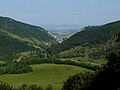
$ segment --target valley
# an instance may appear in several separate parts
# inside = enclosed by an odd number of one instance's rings
[[[12,88],[20,90],[27,90],[27,88],[29,88],[30,90],[34,90],[30,88],[36,88],[38,87],[36,85],[43,87],[42,88],[41,90],[46,90],[47,85],[51,85],[52,87],[53,88],[49,90],[73,90],[75,89],[73,88],[78,88],[74,90],[79,90],[81,88],[90,88],[95,86],[93,85],[94,81],[98,83],[98,87],[100,84],[97,82],[95,77],[99,77],[99,72],[100,73],[102,73],[100,76],[104,81],[104,77],[102,77],[101,76],[103,74],[108,75],[108,73],[112,75],[109,76],[113,75],[109,71],[113,71],[113,73],[117,71],[119,71],[119,57],[120,45],[119,40],[120,34],[120,21],[117,21],[109,23],[99,26],[88,26],[83,28],[78,31],[64,27],[63,28],[59,27],[57,32],[54,30],[50,32],[45,29],[44,28],[28,24],[6,17],[0,17],[0,81],[8,83],[8,85],[14,86]],[[24,86],[24,84],[28,84],[28,87],[23,87],[22,88],[22,84]],[[115,66],[117,70],[112,70],[114,66],[115,64]],[[6,86],[7,84],[0,84],[1,85]],[[62,42],[58,41],[60,40],[64,40]],[[112,53],[114,55],[109,55]],[[73,89],[68,89],[69,87]],[[3,87],[1,86],[0,86],[1,89]],[[105,81],[109,81],[109,79]],[[34,87],[31,86],[35,85]],[[21,86],[22,89],[20,89]],[[40,89],[34,89],[38,90]],[[107,69],[106,67],[107,64]],[[92,84],[90,83],[93,82]]]
[[[25,1],[17,0],[0,0],[0,90],[120,90],[120,9],[120,0],[23,0]]]
[[[49,34],[53,36],[55,39],[56,37],[57,42],[58,40],[60,44],[61,43],[64,42],[62,41],[68,38],[77,32],[80,31],[81,25],[45,25],[44,27],[48,30]]]

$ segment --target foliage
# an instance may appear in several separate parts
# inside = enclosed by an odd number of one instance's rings
[[[72,36],[68,39],[64,41],[64,42],[53,47],[48,50],[50,52],[56,54],[56,53],[60,53],[62,51],[68,50],[77,46],[82,46],[84,47],[89,46],[89,47],[100,44],[104,44],[105,43],[113,37],[110,37],[119,32],[120,32],[120,21],[115,21],[117,22],[113,22],[105,25],[99,26],[93,26],[85,27],[84,30],[77,33]]]
[[[98,71],[94,74],[96,75],[89,75],[88,74],[82,75],[80,74],[79,78],[80,77],[84,79],[79,79],[77,75],[74,76],[69,78],[64,84],[63,89],[64,90],[119,90],[120,86],[120,77],[119,79],[120,73],[120,51],[114,51],[116,52],[111,52],[106,58],[108,61],[106,65]],[[83,78],[86,77],[86,75],[88,76],[87,77],[91,77],[89,78],[91,79]],[[87,84],[86,82],[85,85],[84,86],[84,81],[85,83],[87,80]]]
[[[8,66],[6,68],[6,73],[15,74],[25,73],[32,72],[32,67],[28,65],[24,64],[26,63],[20,62],[15,63],[14,65]]]
[[[71,76],[67,79],[68,80],[64,82],[63,89],[61,90],[86,90],[86,89],[90,84],[94,76],[94,74],[90,72],[85,72],[81,73]]]
[[[5,66],[1,66],[0,69],[0,75],[7,74],[14,74],[27,73],[32,72],[32,67],[28,65],[23,62],[18,62]]]
[[[59,53],[58,57],[63,58],[69,58],[73,57],[71,58],[76,57],[84,57],[85,49],[84,47],[76,47],[74,48],[73,48],[69,50],[64,51],[60,53]]]
[[[69,60],[64,60],[66,61],[61,60],[58,58],[50,57],[52,58],[43,58],[35,57],[31,57],[28,59],[23,60],[23,62],[29,65],[36,64],[50,63],[59,64],[64,64],[77,66],[89,69],[93,70],[97,70],[101,68],[101,65],[95,64],[93,64],[89,62],[77,62]]]
[[[97,71],[95,75],[93,74],[91,75],[86,73],[84,74],[79,74],[69,77],[69,79],[64,83],[63,90],[118,90],[119,87],[120,89],[120,82],[119,84],[120,78],[119,79],[120,73],[120,52],[113,52],[115,53],[110,53],[107,57],[108,62],[107,65],[105,65],[98,73]],[[87,75],[87,79],[86,77]]]
[[[16,89],[14,88],[10,85],[1,81],[0,84],[0,90],[44,90],[41,86],[35,85],[30,85],[24,84],[18,88]],[[52,85],[48,85],[45,90],[53,90]]]
[[[6,73],[6,68],[4,67],[0,67],[0,75],[2,75]]]
[[[19,88],[18,90],[42,90],[44,89],[40,86],[34,85],[30,85],[24,84],[20,87]]]
[[[120,42],[120,32],[119,34],[118,32],[116,41],[119,42]]]
[[[120,74],[120,50],[116,50],[118,51],[112,52],[106,57],[108,61],[107,63],[108,64],[104,66],[101,71],[97,73],[91,84],[91,86],[87,89],[90,90],[88,89],[93,90],[104,90],[102,89],[111,90],[118,90],[120,87],[120,76],[119,78]],[[118,33],[118,37],[116,41],[119,43],[119,40],[120,36]]]
[[[14,90],[13,87],[6,83],[0,81],[0,90]]]
[[[48,84],[46,87],[46,89],[44,89],[40,86],[36,85],[31,85],[23,84],[20,88],[19,90],[53,90],[53,89],[52,85]]]
[[[104,90],[102,89],[111,90],[118,90],[116,89],[120,88],[120,82],[119,84],[120,78],[119,79],[120,73],[120,52],[115,52],[117,53],[110,53],[107,58],[108,60],[108,62],[106,66],[99,72],[98,72],[93,80],[93,83],[92,81],[91,86],[88,90],[90,89],[91,90]]]
[[[49,86],[48,84],[45,90],[53,90],[53,86],[49,84]]]
[[[49,46],[56,44],[57,44],[57,42],[53,37],[49,35],[47,31],[40,27],[27,24],[17,21],[14,20],[10,18],[4,17],[0,17],[0,60],[9,61],[11,61],[15,59],[16,54],[23,52],[29,51],[44,50]]]
[[[8,60],[13,60],[15,54],[18,53],[31,50],[35,50],[35,48],[26,44],[25,42],[22,42],[18,40],[12,38],[8,36],[4,36],[6,35],[0,33],[0,43],[1,41],[0,46],[0,60],[5,60],[3,61]]]
[[[0,28],[1,28],[6,31],[11,32],[9,33],[15,34],[21,37],[32,38],[30,39],[35,38],[37,38],[39,40],[47,43],[48,41],[52,43],[54,42],[55,43],[56,42],[54,38],[49,35],[46,30],[40,27],[36,26],[35,26],[28,24],[13,20],[13,19],[5,17],[0,17]]]

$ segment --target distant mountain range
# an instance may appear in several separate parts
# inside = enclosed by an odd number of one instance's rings
[[[50,47],[48,46],[54,45],[58,43],[55,38],[54,38],[50,35],[48,33],[45,29],[37,26],[35,26],[28,24],[17,21],[7,17],[0,17],[0,60],[13,59],[12,55],[13,56],[14,56],[18,53],[29,51],[41,50],[45,50],[43,49]]]

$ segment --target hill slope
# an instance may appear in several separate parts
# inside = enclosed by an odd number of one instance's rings
[[[116,21],[116,22],[109,23],[105,25],[99,26],[89,26],[84,28],[84,30],[77,33],[72,36],[68,39],[63,42],[63,43],[56,45],[56,46],[49,49],[48,52],[52,53],[52,55],[54,55],[58,58],[65,61],[73,61],[78,63],[82,63],[81,62],[85,64],[92,63],[96,65],[101,65],[106,63],[106,61],[105,57],[108,53],[112,51],[119,50],[120,48],[120,43],[117,43],[115,42],[116,36],[117,33],[120,32],[120,21]]]
[[[40,27],[27,24],[14,20],[10,18],[4,17],[0,17],[0,60],[10,59],[8,58],[12,59],[12,56],[16,55],[18,53],[29,51],[34,51],[38,49],[40,50],[44,50],[46,47],[56,44],[57,42],[53,37],[49,35],[47,31]]]
[[[55,53],[57,52],[58,53],[62,51],[68,50],[77,46],[94,46],[99,44],[103,44],[107,42],[109,41],[107,40],[110,40],[113,35],[119,32],[120,32],[120,21],[116,21],[116,22],[109,23],[105,25],[99,26],[91,26],[85,27],[85,28],[84,30],[77,33],[72,36],[68,39],[62,43],[57,45],[56,46],[51,48],[51,51],[55,52]]]

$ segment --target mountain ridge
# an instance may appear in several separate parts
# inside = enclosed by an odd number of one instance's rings
[[[107,42],[113,35],[120,32],[120,21],[115,21],[117,22],[112,22],[104,25],[98,26],[90,26],[83,28],[85,29],[75,34],[66,40],[62,43],[57,45],[56,46],[51,48],[50,50],[56,53],[58,53],[62,51],[68,50],[77,46],[93,46],[99,44],[103,44]]]
[[[44,50],[52,45],[54,45],[58,43],[55,38],[54,38],[50,35],[48,33],[45,29],[40,27],[24,23],[15,20],[7,17],[0,17],[0,44],[1,42],[0,49],[0,60],[10,59],[14,59],[12,58],[10,58],[18,53],[29,51],[33,51],[40,50],[44,51]]]

